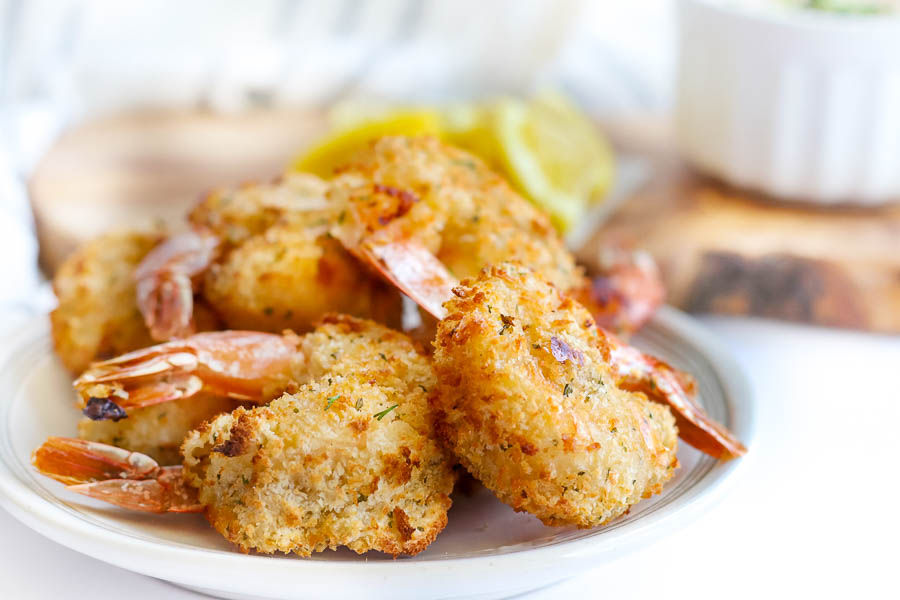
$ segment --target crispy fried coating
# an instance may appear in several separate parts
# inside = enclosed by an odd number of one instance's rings
[[[398,238],[414,237],[426,246],[458,278],[474,276],[486,265],[506,261],[515,261],[529,265],[563,290],[576,290],[586,286],[583,272],[565,247],[546,215],[512,189],[504,179],[492,171],[477,157],[427,136],[415,137],[383,137],[369,149],[359,154],[333,181],[329,195],[336,207],[358,222],[362,230],[372,230],[386,225],[395,228]]]
[[[118,421],[106,420],[95,421],[84,417],[78,422],[78,436],[82,439],[104,443],[148,455],[162,465],[181,464],[180,448],[188,432],[219,414],[230,412],[239,405],[232,400],[208,394],[200,394],[193,397],[155,405],[130,411],[127,418]]]
[[[251,237],[227,254],[221,263],[214,265],[206,272],[204,296],[231,328],[278,332],[285,328],[301,331],[309,330],[314,322],[327,312],[334,311],[373,318],[391,325],[398,325],[401,312],[401,297],[384,283],[367,273],[359,262],[313,220],[323,221],[321,217],[310,217],[307,221],[273,226],[261,234]]]
[[[435,347],[435,366],[441,385],[433,400],[439,434],[471,473],[513,509],[532,513],[548,525],[598,526],[624,513],[633,503],[660,491],[676,467],[677,431],[669,407],[649,401],[643,394],[624,391],[615,386],[592,318],[588,311],[527,268],[507,263],[485,269],[477,278],[467,280],[454,290],[455,297],[445,304],[450,314],[439,323]]]
[[[55,351],[67,369],[74,374],[80,374],[92,361],[107,358],[154,344],[136,304],[133,271],[146,254],[163,238],[160,234],[134,231],[108,233],[88,242],[73,253],[58,270],[53,280],[53,287],[59,304],[50,314],[51,328]],[[195,323],[198,331],[212,330],[218,326],[218,318],[201,302],[195,309]]]
[[[135,232],[115,232],[98,237],[79,248],[60,267],[53,280],[53,287],[59,304],[50,314],[54,348],[65,366],[72,373],[81,373],[94,359],[112,356],[152,344],[152,340],[136,305],[132,272],[140,260],[162,239],[158,234]]]
[[[188,436],[183,448],[186,481],[197,489],[212,526],[244,551],[296,553],[303,556],[344,545],[359,553],[376,550],[395,555],[420,553],[446,525],[454,477],[448,455],[435,438],[426,396],[437,385],[431,362],[406,336],[374,323],[341,316],[329,316],[303,343],[311,380],[265,407],[242,409],[219,417]]]
[[[187,218],[194,227],[213,231],[227,244],[236,245],[253,236],[263,233],[270,227],[294,215],[310,215],[314,218],[320,218],[328,215],[328,205],[325,199],[328,183],[314,176],[306,174],[291,174],[271,183],[247,183],[236,189],[221,188],[211,191],[194,207]]]
[[[275,183],[246,185],[237,190],[218,190],[209,194],[194,208],[189,219],[194,226],[213,230],[224,242],[223,256],[205,272],[202,295],[231,328],[275,332],[288,328],[299,332],[308,331],[316,320],[327,312],[337,312],[370,318],[394,326],[400,324],[401,302],[399,294],[370,273],[327,232],[334,214],[325,198],[325,182],[311,175],[292,174]]]

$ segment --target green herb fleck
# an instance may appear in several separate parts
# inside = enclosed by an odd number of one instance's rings
[[[357,503],[358,502],[363,502],[367,501],[368,496],[364,494],[360,493],[358,493]]]
[[[379,421],[383,419],[383,417],[399,406],[400,405],[396,404],[374,415],[373,416]]]
[[[566,383],[563,390],[563,394],[566,398],[567,397],[573,392],[573,390],[572,386],[568,383]]]
[[[388,360],[385,354],[380,352],[379,351],[379,355],[383,360],[387,361]]]
[[[325,408],[324,411],[328,411],[336,400],[341,397],[339,396],[341,395],[337,395],[330,397],[327,399],[327,403]]]
[[[424,385],[420,384],[417,386],[421,388],[424,393],[428,393],[428,390]]]

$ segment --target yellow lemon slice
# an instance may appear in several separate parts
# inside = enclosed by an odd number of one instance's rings
[[[500,150],[493,126],[493,105],[458,105],[447,108],[442,112],[443,120],[443,133],[442,138],[445,142],[471,152],[483,160],[494,170],[503,173],[503,165],[500,154]]]
[[[513,184],[537,204],[549,213],[556,227],[564,232],[569,230],[584,213],[590,203],[601,200],[612,181],[614,166],[613,154],[609,145],[587,118],[567,100],[557,95],[543,95],[528,103],[511,99],[498,101],[493,114],[493,125],[503,169]]]
[[[290,167],[291,171],[312,173],[325,178],[331,177],[334,173],[335,168],[344,164],[356,153],[378,138],[389,135],[421,135],[425,134],[440,135],[442,128],[442,116],[435,110],[412,110],[392,113],[382,118],[365,120],[331,134],[322,140],[293,161]]]

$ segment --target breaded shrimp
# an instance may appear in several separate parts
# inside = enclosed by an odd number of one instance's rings
[[[79,248],[62,264],[53,279],[53,287],[59,303],[50,314],[53,341],[56,352],[67,369],[74,374],[81,373],[94,359],[117,355],[153,343],[135,303],[134,285],[131,278],[134,268],[162,237],[156,234],[133,232],[117,232],[98,237]]]
[[[563,290],[579,289],[587,284],[584,274],[551,225],[549,218],[511,188],[509,184],[477,158],[459,149],[443,144],[434,137],[383,137],[339,171],[342,175],[334,179],[328,193],[336,211],[344,211],[345,225],[338,236],[352,248],[367,234],[385,227],[393,239],[413,238],[429,250],[457,277],[474,276],[487,264],[510,259],[530,265]]]
[[[339,242],[327,234],[323,215],[297,215],[288,223],[276,225],[236,246],[206,272],[203,287],[203,296],[217,311],[230,328],[277,332],[285,328],[306,332],[323,314],[333,311],[367,317],[398,326],[400,313],[400,296],[391,288],[365,271],[362,265],[343,248]]]
[[[695,399],[694,379],[664,362],[631,347],[606,330],[608,326],[630,332],[645,322],[663,299],[656,268],[638,255],[612,257],[606,275],[590,282],[579,270],[546,219],[475,158],[428,138],[383,138],[332,182],[330,197],[341,216],[332,232],[348,249],[378,272],[433,317],[440,319],[447,315],[443,304],[451,295],[460,274],[471,274],[485,262],[492,264],[512,260],[528,265],[567,296],[583,304],[598,325],[618,386],[642,393],[674,410],[682,437],[693,446],[717,458],[728,459],[745,454],[746,448],[724,427],[709,418]]]
[[[588,311],[530,270],[510,263],[486,268],[477,278],[467,280],[454,290],[454,297],[445,304],[448,314],[438,325],[434,363],[441,385],[434,401],[439,434],[468,470],[502,500],[517,510],[530,512],[549,525],[598,526],[624,513],[634,502],[659,492],[676,468],[677,429],[669,407],[649,401],[644,394],[621,390],[609,365],[604,341]]]
[[[140,265],[137,279],[139,307],[155,340],[163,341],[192,334],[193,291],[200,293],[231,328],[278,332],[287,327],[303,333],[325,312],[336,311],[376,319],[397,326],[401,312],[400,295],[373,275],[328,234],[334,214],[325,198],[325,182],[311,175],[293,174],[269,184],[247,184],[236,190],[217,189],[205,196],[189,215],[190,231],[171,237],[151,252]]]
[[[69,371],[74,374],[80,373],[93,361],[121,354],[154,343],[146,327],[136,304],[133,272],[143,258],[163,238],[159,233],[124,231],[106,234],[88,242],[75,251],[60,267],[53,279],[53,288],[58,300],[58,306],[50,314],[51,328],[55,351]],[[216,318],[201,302],[196,315],[199,331],[213,329],[219,324]]]
[[[305,382],[267,406],[222,415],[188,435],[183,447],[183,467],[161,468],[148,457],[99,444],[52,437],[33,454],[33,462],[40,472],[70,485],[70,490],[133,509],[157,512],[205,512],[215,528],[244,551],[310,553],[344,545],[360,553],[373,549],[394,555],[415,554],[423,550],[445,526],[455,477],[450,457],[436,439],[427,399],[437,384],[430,360],[407,336],[371,322],[332,314],[293,347],[305,366]],[[281,361],[265,361],[279,373],[285,372]]]

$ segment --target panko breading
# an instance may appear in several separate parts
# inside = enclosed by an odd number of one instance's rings
[[[222,261],[207,270],[204,286],[204,296],[231,328],[278,332],[285,328],[303,331],[310,329],[312,323],[327,312],[334,311],[360,316],[368,316],[390,324],[399,324],[400,296],[385,284],[367,273],[353,257],[313,219],[323,221],[320,217],[311,217],[304,222],[273,226],[261,234],[250,238],[227,254]]]
[[[283,221],[286,216],[297,215],[328,216],[328,205],[325,199],[328,183],[314,176],[306,174],[291,174],[271,183],[248,183],[236,189],[216,189],[207,194],[190,212],[188,219],[192,226],[212,231],[227,244],[236,245],[253,236],[263,233],[269,228]]]
[[[669,407],[651,402],[644,395],[618,389],[604,356],[599,335],[589,312],[528,269],[511,263],[487,268],[477,278],[464,281],[447,304],[448,316],[439,323],[434,362],[441,385],[433,401],[440,436],[475,477],[515,510],[531,512],[549,526],[596,527],[624,513],[634,502],[659,492],[676,468],[677,430]]]
[[[81,373],[94,359],[112,356],[152,344],[152,340],[136,305],[132,273],[139,262],[162,238],[158,234],[133,232],[119,232],[103,235],[83,245],[64,262],[53,279],[53,288],[60,304],[50,314],[54,348],[65,366],[71,373]]]
[[[116,421],[108,420],[97,421],[82,417],[78,424],[78,435],[80,439],[104,443],[148,455],[162,465],[181,464],[180,448],[188,432],[217,415],[232,411],[237,405],[236,401],[208,394],[201,394],[193,397],[155,405],[130,411],[127,418]]]
[[[275,183],[246,185],[235,191],[218,190],[209,194],[194,208],[189,219],[195,227],[212,230],[223,241],[223,256],[205,272],[202,294],[230,328],[277,332],[287,328],[300,332],[311,329],[312,323],[327,312],[338,312],[374,319],[392,325],[399,325],[401,303],[399,294],[370,273],[327,233],[334,212],[325,200],[326,182],[307,174],[292,174]]]
[[[429,545],[446,524],[454,478],[449,458],[435,438],[426,395],[437,386],[431,362],[406,336],[369,321],[329,315],[315,331],[304,338],[301,348],[308,360],[310,381],[266,406],[220,416],[188,436],[183,447],[185,480],[196,489],[214,528],[244,551],[296,553],[303,556],[344,545],[359,553],[374,549],[394,555],[415,555]]]
[[[475,276],[485,265],[505,261],[516,261],[529,265],[565,291],[581,290],[586,284],[584,274],[564,245],[546,215],[513,190],[505,180],[491,170],[477,157],[427,136],[417,137],[383,137],[368,150],[361,153],[333,180],[329,195],[337,211],[345,211],[345,217],[360,229],[359,234],[384,226],[394,227],[398,238],[413,237],[437,257],[457,277]]]
[[[59,304],[50,314],[51,328],[55,351],[67,369],[74,374],[82,373],[92,361],[108,358],[154,344],[136,303],[133,272],[142,259],[162,238],[160,234],[132,231],[106,234],[84,244],[67,259],[54,276],[53,287]],[[195,324],[198,331],[212,330],[218,326],[218,319],[202,302],[195,310]]]

